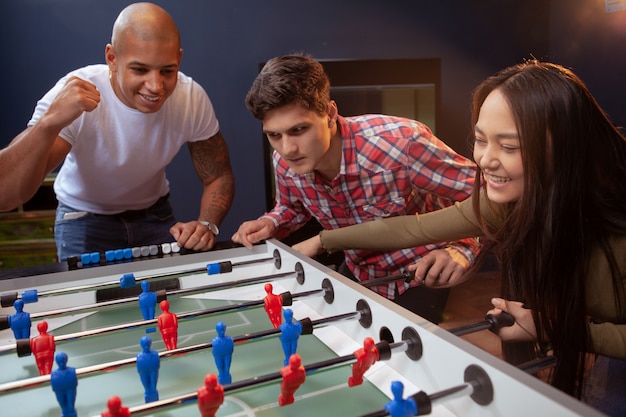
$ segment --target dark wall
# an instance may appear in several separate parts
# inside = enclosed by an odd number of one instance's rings
[[[471,91],[482,79],[499,69],[533,55],[541,58],[551,55],[550,41],[562,41],[550,27],[550,16],[561,24],[568,23],[550,13],[550,2],[543,0],[478,0],[468,1],[446,0],[319,0],[315,2],[238,0],[221,2],[202,0],[155,1],[171,13],[181,28],[184,52],[182,70],[202,84],[214,103],[221,125],[221,129],[229,145],[236,178],[236,199],[223,227],[225,239],[229,238],[241,221],[261,215],[265,208],[263,169],[263,149],[259,123],[245,109],[243,99],[258,70],[258,63],[277,55],[297,51],[307,52],[320,59],[440,58],[442,69],[442,122],[436,134],[460,153],[468,154],[466,141],[469,130],[469,99]],[[0,78],[3,82],[2,101],[0,105],[1,147],[7,143],[25,127],[36,101],[66,72],[83,65],[103,62],[104,47],[109,40],[112,23],[119,12],[130,1],[114,0],[1,0],[0,5],[0,37],[3,41]],[[182,150],[168,171],[176,214],[182,221],[197,217],[200,186],[191,166],[187,150]],[[569,0],[559,0],[559,12],[568,11]],[[584,54],[578,51],[565,57],[574,61]],[[603,72],[586,78],[603,77]],[[598,91],[606,87],[601,79]],[[619,68],[612,68],[616,76]]]
[[[605,11],[605,2],[601,0],[552,0],[550,40],[550,60],[571,68],[583,79],[599,103],[618,126],[626,126],[626,10],[609,13]]]

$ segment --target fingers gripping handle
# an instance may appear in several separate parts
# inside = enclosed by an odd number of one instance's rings
[[[489,329],[492,333],[497,333],[501,327],[509,327],[515,324],[515,318],[509,313],[504,311],[497,315],[492,314],[488,314],[485,319],[491,323],[491,327]]]

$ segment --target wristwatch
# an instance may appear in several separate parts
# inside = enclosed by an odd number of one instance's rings
[[[216,236],[219,235],[219,229],[217,225],[208,221],[204,221],[200,220],[199,223],[203,225],[208,227],[211,232]]]

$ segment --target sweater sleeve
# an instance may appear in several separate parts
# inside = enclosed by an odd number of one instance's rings
[[[410,215],[387,218],[335,230],[325,230],[320,233],[321,242],[324,249],[330,253],[347,249],[358,249],[386,251],[421,246],[428,244],[453,241],[470,237],[479,236],[483,234],[478,220],[473,212],[472,205],[473,198],[472,197],[443,209],[419,215]],[[492,207],[481,194],[481,212],[487,226],[494,227],[498,222],[497,210]]]
[[[608,322],[595,324],[589,324],[589,333],[591,337],[591,341],[592,345],[591,350],[595,353],[623,360],[626,360],[626,325],[622,324],[616,324]]]
[[[590,343],[589,350],[595,353],[619,359],[626,360],[626,308],[624,300],[626,296],[626,245],[626,236],[620,235],[611,238],[610,243],[617,265],[620,276],[621,290],[621,302],[617,304],[611,271],[606,255],[599,248],[595,248],[590,261],[586,289],[586,302],[587,312],[592,319],[589,328]]]

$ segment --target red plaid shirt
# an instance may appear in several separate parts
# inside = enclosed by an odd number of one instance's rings
[[[409,119],[379,115],[365,115],[351,118],[338,117],[338,121],[343,141],[343,153],[340,171],[329,186],[314,172],[301,175],[294,174],[275,151],[273,157],[276,187],[276,204],[272,211],[261,217],[272,219],[278,227],[277,237],[282,238],[302,226],[313,216],[327,230],[392,216],[429,212],[466,199],[470,194],[474,183],[475,167],[472,162],[458,154],[434,136],[427,126]],[[454,247],[471,262],[480,247],[474,238],[452,243],[444,243],[388,252],[353,250],[345,251],[347,265],[358,279],[365,280],[399,274],[408,266],[433,249]],[[376,287],[376,290],[390,299],[394,298],[395,284]],[[409,284],[403,284],[398,293],[403,293]]]

